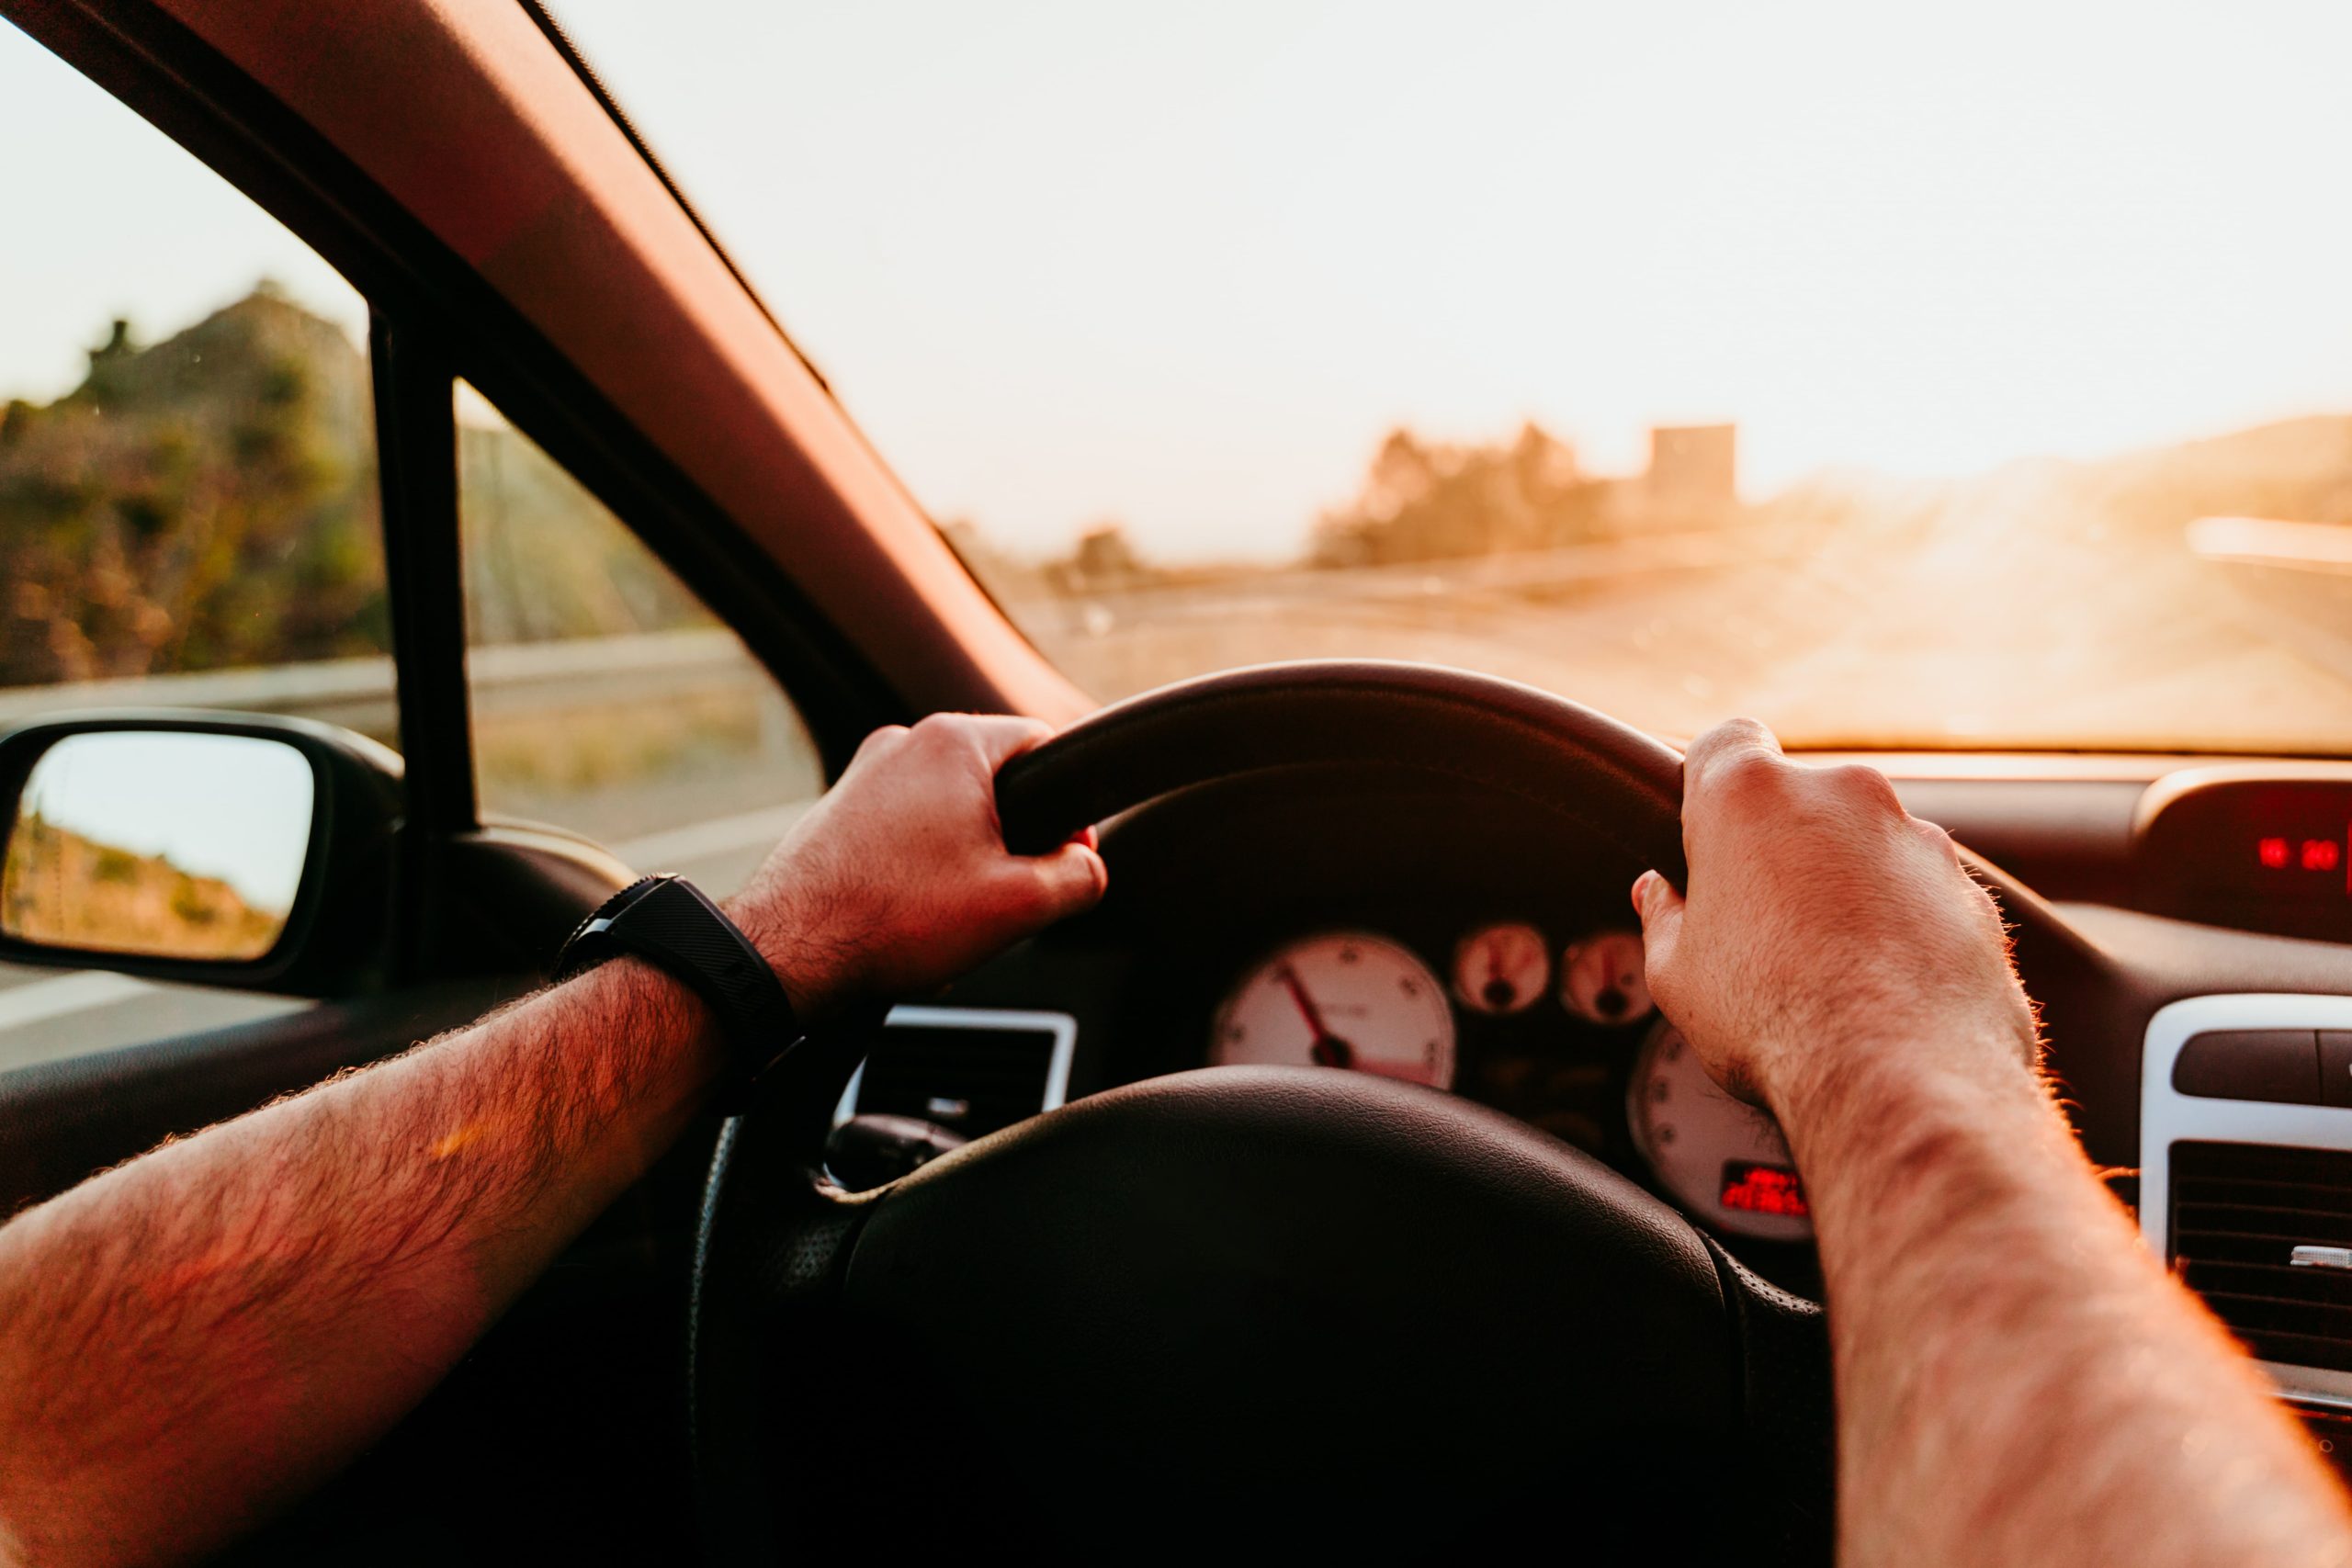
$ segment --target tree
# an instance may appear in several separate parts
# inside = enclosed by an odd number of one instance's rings
[[[1481,447],[1429,444],[1401,426],[1382,440],[1355,500],[1318,520],[1310,546],[1310,559],[1318,566],[1362,566],[1464,558],[1555,547],[1590,537],[1600,529],[1601,488],[1583,478],[1571,448],[1529,421],[1509,443]]]

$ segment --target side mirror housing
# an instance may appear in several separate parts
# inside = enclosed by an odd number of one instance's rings
[[[383,977],[391,964],[394,849],[401,820],[401,759],[366,738],[325,725],[289,717],[161,711],[55,716],[0,733],[0,963],[102,969],[163,980],[298,995],[345,993]]]

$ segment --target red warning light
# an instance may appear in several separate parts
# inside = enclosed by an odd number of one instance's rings
[[[2265,837],[2258,841],[2258,854],[2260,863],[2265,868],[2280,869],[2290,865],[2290,844],[2284,837]]]
[[[1744,1161],[1726,1161],[1724,1167],[1719,1202],[1727,1209],[1799,1218],[1809,1217],[1809,1210],[1795,1171],[1787,1168]]]
[[[2314,871],[2335,871],[2338,866],[2341,855],[2341,847],[2332,840],[2311,839],[2303,840],[2301,847],[2301,864],[2303,869]]]

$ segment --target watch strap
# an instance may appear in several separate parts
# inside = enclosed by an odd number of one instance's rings
[[[559,982],[615,956],[628,955],[649,962],[693,989],[710,1006],[727,1039],[733,1066],[729,1086],[738,1089],[785,1053],[802,1032],[791,1000],[768,963],[748,938],[700,889],[680,875],[648,876],[614,895],[583,920],[560,949],[552,973]]]

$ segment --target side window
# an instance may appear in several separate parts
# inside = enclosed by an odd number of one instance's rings
[[[821,762],[805,725],[777,683],[740,641],[620,521],[468,385],[458,385],[459,484],[469,684],[478,796],[484,814],[550,823],[598,840],[639,870],[683,872],[716,897],[735,891],[824,784]]]
[[[130,705],[228,708],[312,716],[397,742],[363,299],[322,261],[202,164],[14,28],[0,22],[0,145],[16,150],[0,177],[6,238],[0,245],[0,728],[63,708]],[[300,1003],[148,984],[108,974],[0,968],[0,1068],[251,1019]],[[187,879],[161,857],[121,855],[131,875]]]

